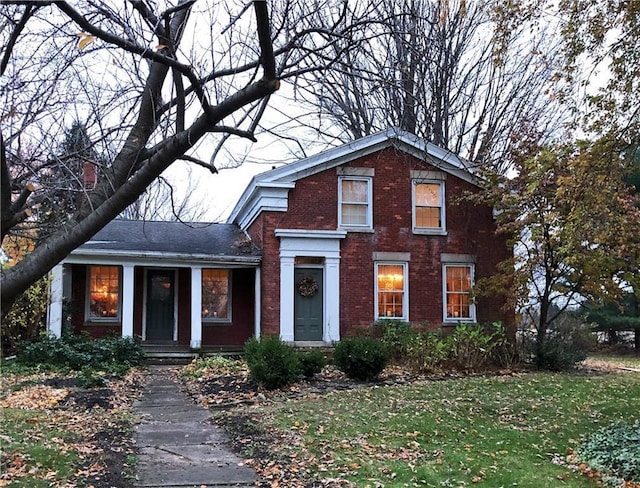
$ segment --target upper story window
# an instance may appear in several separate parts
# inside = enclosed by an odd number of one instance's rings
[[[119,319],[120,315],[120,266],[88,266],[88,305],[86,309],[86,319],[90,321],[115,321]]]
[[[471,293],[474,277],[474,266],[470,264],[448,264],[444,266],[444,279],[445,283],[444,298],[444,321],[469,322],[475,322],[475,306],[472,300]]]
[[[206,322],[230,322],[230,312],[230,271],[227,269],[202,269],[202,320]]]
[[[371,178],[365,177],[357,177],[345,176],[339,178],[339,209],[338,213],[339,217],[338,227],[344,227],[372,229],[372,182]]]
[[[415,232],[422,233],[442,233],[446,230],[445,219],[444,188],[444,182],[440,181],[429,181],[413,180],[413,228]]]
[[[407,263],[376,263],[375,289],[376,291],[376,320],[385,319],[393,319],[408,320],[407,266]]]

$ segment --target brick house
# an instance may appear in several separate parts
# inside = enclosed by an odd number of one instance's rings
[[[251,335],[277,334],[284,340],[306,345],[331,343],[379,320],[396,319],[441,328],[464,323],[513,322],[512,314],[504,312],[501,298],[473,300],[470,291],[475,281],[496,272],[496,265],[512,253],[504,237],[496,235],[492,209],[461,198],[467,192],[482,192],[482,184],[456,155],[400,131],[388,130],[255,176],[245,190],[225,224],[187,226],[176,223],[114,221],[54,269],[53,299],[49,319],[51,330],[58,334],[63,320],[62,297],[70,298],[72,326],[101,336],[107,329],[118,334],[140,336],[144,342],[165,341],[196,348],[241,346]],[[110,302],[102,307],[93,300],[110,287]]]

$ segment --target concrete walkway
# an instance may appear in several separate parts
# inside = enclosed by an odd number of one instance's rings
[[[169,488],[188,487],[246,487],[253,486],[257,479],[256,472],[242,464],[242,459],[233,454],[227,447],[225,434],[221,429],[209,421],[209,412],[204,408],[195,404],[181,389],[171,374],[170,367],[162,366],[152,366],[146,374],[147,378],[141,398],[134,404],[134,408],[141,421],[136,427],[135,437],[138,451],[137,480],[136,486]]]

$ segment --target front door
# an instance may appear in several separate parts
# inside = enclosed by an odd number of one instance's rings
[[[294,341],[321,341],[323,337],[323,269],[319,268],[295,268],[294,275]]]
[[[153,270],[151,269],[147,271],[146,322],[146,341],[174,341],[174,335],[175,319],[174,314],[174,303],[175,297],[174,293],[175,275],[174,270]]]

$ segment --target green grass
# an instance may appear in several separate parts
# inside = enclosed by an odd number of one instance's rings
[[[406,387],[381,387],[334,393],[321,397],[273,406],[269,420],[282,430],[297,433],[296,440],[287,447],[315,471],[318,478],[344,477],[363,487],[416,486],[445,487],[479,486],[496,488],[513,486],[537,488],[542,486],[593,487],[595,482],[554,462],[554,458],[563,460],[568,450],[575,448],[583,436],[622,418],[631,422],[640,418],[637,401],[640,396],[640,375],[635,373],[598,375],[547,374],[539,373],[511,377],[471,378],[436,382]]]
[[[2,410],[1,417],[2,442],[1,471],[5,473],[11,473],[15,476],[12,482],[7,486],[16,488],[21,487],[29,488],[50,487],[52,482],[69,479],[73,474],[79,458],[75,451],[61,448],[64,441],[72,440],[72,436],[69,432],[52,429],[51,420],[46,412],[7,408]]]

